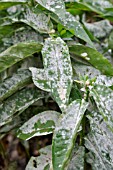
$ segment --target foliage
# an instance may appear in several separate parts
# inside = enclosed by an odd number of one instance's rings
[[[113,18],[113,4],[112,0],[78,0],[27,0],[1,0],[0,3],[0,114],[1,138],[8,132],[12,130],[19,139],[28,140],[35,136],[47,135],[53,133],[52,145],[46,147],[40,150],[40,157],[31,157],[25,170],[37,169],[44,170],[84,170],[88,169],[95,170],[113,170],[113,164],[113,103],[113,28],[112,24]],[[26,114],[25,110],[32,108],[32,116]],[[51,110],[48,105],[50,99],[55,106]],[[15,122],[19,119],[19,123]]]

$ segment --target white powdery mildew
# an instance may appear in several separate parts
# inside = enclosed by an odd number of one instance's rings
[[[47,128],[46,126],[46,129],[52,128],[53,129],[55,128],[55,124],[57,123],[59,115],[61,115],[57,112],[53,111],[46,111],[44,112],[43,112],[39,114],[34,116],[19,129],[21,130],[23,134],[31,133],[36,131],[37,136],[39,133],[40,135],[40,130],[43,129],[44,129],[44,124],[48,123],[46,122],[50,120],[51,121],[53,121],[53,125]],[[37,124],[38,127],[38,123],[38,122],[42,124],[42,126],[43,124],[42,128],[38,128],[37,126],[37,130],[35,127],[35,124]],[[45,131],[44,133],[46,133]]]
[[[82,58],[83,57],[86,57],[88,55],[85,51],[84,53],[81,53]]]
[[[52,90],[54,89],[53,95],[54,93],[56,94],[57,92],[61,101],[61,105],[63,102],[65,106],[66,101],[67,102],[69,95],[72,83],[72,70],[70,57],[68,48],[64,41],[60,38],[55,39],[50,38],[46,39],[45,44],[42,50],[43,60],[45,72],[47,79],[47,80],[51,81],[52,89]]]

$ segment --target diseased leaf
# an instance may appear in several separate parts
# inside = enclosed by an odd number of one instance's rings
[[[50,92],[51,92],[51,84],[49,80],[47,80],[46,74],[44,69],[38,69],[34,67],[30,67],[29,69],[32,73],[32,78],[35,85],[39,88],[45,91]]]
[[[85,149],[83,146],[78,146],[80,147],[75,146],[75,148],[74,148],[72,153],[72,157],[69,164],[68,170],[84,170],[84,163]]]
[[[31,157],[29,162],[28,162],[27,166],[25,170],[37,170],[35,169],[40,170],[48,170],[50,169],[46,167],[49,166],[51,159],[51,145],[49,146],[47,146],[39,150],[40,156],[36,157]]]
[[[0,0],[0,10],[3,10],[4,9],[15,5],[27,3],[27,0]]]
[[[12,120],[13,116],[16,112],[20,112],[20,113],[22,112],[31,105],[38,100],[44,97],[44,94],[40,91],[37,89],[28,88],[17,92],[17,93],[13,95],[5,101],[0,105],[0,126],[4,125],[6,123],[11,120]]]
[[[54,13],[53,14],[54,14],[56,15],[52,15],[52,13],[50,15],[52,18],[52,19],[56,20],[61,24],[67,28],[69,30],[73,30],[75,36],[76,36],[81,39],[82,39],[86,42],[87,42],[93,47],[94,47],[93,44],[85,31],[79,21],[76,20],[75,17],[70,14],[71,13],[66,12],[65,5],[63,1],[64,0],[56,1],[58,0],[51,1],[53,0],[36,0],[39,4],[45,8],[50,11]]]
[[[58,104],[61,109],[63,110],[65,109],[67,104],[68,104],[69,97],[72,85],[72,70],[70,57],[67,45],[66,44],[62,39],[58,37],[58,38],[55,39],[51,38],[46,39],[42,50],[43,62],[44,67],[45,71],[45,74],[47,78],[46,80],[49,80],[51,84],[51,91],[53,96],[55,100]]]
[[[83,45],[77,44],[78,45],[73,45],[68,49],[70,49],[70,53],[74,54],[84,59],[94,66],[96,68],[102,72],[103,74],[111,76],[113,75],[113,67],[109,61],[100,53],[96,50],[89,47]]]
[[[74,146],[74,142],[77,134],[77,131],[79,127],[83,116],[86,109],[88,105],[84,100],[77,100],[73,102],[67,107],[66,113],[63,117],[59,122],[59,123],[55,129],[53,137],[52,146],[52,155],[53,169],[56,170],[63,170],[67,167],[67,163],[68,163],[71,152]]]
[[[37,31],[39,31],[41,33],[47,33],[51,32],[51,31],[53,27],[53,25],[50,19],[50,17],[46,16],[42,11],[39,13],[35,13],[34,10],[29,7],[26,6],[26,8],[24,8],[24,12],[22,7],[21,15],[20,13],[18,16],[14,17],[15,16],[10,17],[10,18],[13,23],[18,22],[22,22],[30,26]]]
[[[42,45],[40,43],[36,42],[22,42],[24,43],[19,43],[14,45],[10,47],[6,50],[1,53],[0,56],[0,72],[1,72],[8,68],[14,64],[33,54],[34,53],[41,51]]]
[[[91,97],[92,95],[94,99],[99,111],[103,117],[104,120],[108,126],[111,130],[113,133],[113,91],[109,88],[105,86],[101,85],[96,85],[91,89],[90,93]]]
[[[24,140],[27,140],[35,136],[39,136],[46,135],[54,132],[52,131],[54,130],[59,118],[60,115],[61,114],[55,111],[45,111],[43,112],[38,114],[34,116],[25,123],[20,127],[17,133],[17,137],[18,137]]]
[[[0,101],[2,101],[13,94],[14,93],[20,88],[21,88],[26,85],[32,82],[31,75],[30,71],[26,69],[27,70],[22,70],[18,71],[18,73],[13,75],[11,78],[9,78],[5,79],[1,84],[0,82]]]
[[[98,169],[105,170],[112,170],[113,168],[113,134],[109,129],[106,124],[103,120],[103,117],[98,113],[94,111],[92,113],[88,115],[89,121],[90,119],[90,124],[91,132],[85,138],[85,145],[90,152],[88,153],[86,159],[87,157],[87,162],[91,164],[92,168],[92,170],[100,170]]]

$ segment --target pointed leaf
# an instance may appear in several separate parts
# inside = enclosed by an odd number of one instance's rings
[[[35,85],[39,88],[45,91],[50,92],[51,92],[51,84],[49,80],[47,80],[46,74],[44,69],[38,69],[34,67],[30,67],[29,69],[32,73],[32,78]]]
[[[15,5],[27,3],[27,0],[0,0],[0,10],[3,10],[4,9]]]
[[[75,148],[73,150],[72,157],[69,164],[68,170],[84,170],[84,160],[85,152],[85,148],[82,146],[76,147],[75,145]]]
[[[77,100],[73,102],[67,107],[66,113],[60,121],[58,125],[55,129],[53,138],[52,149],[52,153],[53,169],[56,170],[63,170],[67,167],[67,163],[69,159],[71,152],[74,146],[74,142],[76,137],[78,128],[79,128],[80,124],[81,121],[85,111],[87,107],[87,103],[83,100]]]
[[[77,44],[78,45],[74,45],[69,48],[70,49],[70,53],[74,54],[84,59],[94,66],[94,67],[98,69],[104,74],[112,76],[113,74],[113,67],[109,61],[100,53],[94,49],[91,48],[83,45]]]
[[[0,106],[0,126],[4,125],[6,123],[11,120],[13,116],[16,112],[20,112],[20,111],[22,112],[31,105],[38,100],[44,97],[44,94],[40,91],[36,89],[31,89],[27,88],[29,89],[24,89],[20,91],[19,91],[15,94],[13,95],[9,98],[3,103]]]
[[[31,157],[29,162],[28,162],[27,166],[25,170],[37,170],[35,169],[40,170],[50,170],[48,169],[50,168],[46,169],[49,164],[51,160],[51,146],[47,146],[39,150],[40,156],[36,157]]]
[[[58,0],[53,1],[47,0],[36,0],[40,5],[44,7],[48,10],[53,12],[53,14],[57,14],[55,18],[54,15],[53,16],[53,18],[52,16],[52,14],[50,16],[52,17],[52,19],[56,18],[57,17],[58,17],[57,19],[58,21],[59,22],[69,30],[73,30],[75,36],[77,36],[77,37],[82,39],[87,42],[93,47],[93,44],[85,31],[82,26],[79,22],[79,21],[76,20],[75,17],[70,14],[71,13],[66,12],[65,5],[63,1],[64,0],[56,1]]]
[[[25,123],[20,127],[17,133],[17,137],[18,137],[24,140],[27,140],[35,136],[39,136],[46,135],[54,132],[52,131],[54,130],[59,118],[60,115],[61,114],[55,111],[45,111],[43,112],[38,114],[34,116]]]
[[[70,57],[67,45],[65,43],[62,39],[58,37],[58,38],[55,39],[51,38],[46,39],[42,51],[44,68],[45,70],[46,80],[49,80],[51,83],[51,91],[53,96],[61,109],[64,110],[66,106],[68,103],[70,93],[72,85],[72,70]]]
[[[88,116],[88,117],[90,121],[90,125],[91,131],[87,136],[85,139],[85,145],[90,152],[87,155],[87,162],[91,164],[92,168],[92,170],[100,170],[98,169],[105,170],[112,170],[113,168],[113,134],[109,129],[106,124],[103,120],[103,117],[98,113],[94,111]]]
[[[32,82],[31,78],[31,74],[29,70],[25,69],[27,70],[22,70],[18,71],[18,73],[13,75],[11,78],[8,78],[3,81],[0,85],[0,101],[2,101],[13,94],[14,93],[20,88],[21,88],[26,85]]]
[[[22,42],[24,43],[19,43],[10,47],[6,50],[0,54],[0,72],[1,72],[8,68],[19,61],[20,61],[29,56],[33,54],[34,53],[41,51],[42,45],[40,43],[36,42]]]
[[[106,123],[113,133],[113,91],[109,88],[105,86],[101,85],[95,85],[90,91],[91,97],[92,95],[94,99],[99,111],[103,117]]]

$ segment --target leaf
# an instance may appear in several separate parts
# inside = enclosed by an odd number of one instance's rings
[[[94,99],[99,111],[103,117],[104,120],[108,126],[111,130],[113,133],[113,103],[112,105],[113,101],[113,91],[109,88],[105,86],[101,85],[95,85],[90,91],[90,95],[93,96]]]
[[[54,39],[53,38],[49,38],[45,40],[45,43],[42,49],[43,62],[45,73],[45,74],[47,78],[46,80],[49,80],[51,84],[51,92],[55,100],[58,104],[61,109],[63,110],[65,109],[67,104],[68,104],[69,97],[72,85],[72,69],[70,57],[67,45],[66,44],[59,36],[58,38]]]
[[[13,17],[15,16],[11,17],[11,19],[13,23],[18,22],[22,22],[30,26],[37,31],[39,31],[41,33],[47,33],[51,32],[52,28],[53,30],[53,25],[50,19],[50,17],[46,16],[43,12],[43,11],[37,13],[31,8],[26,6],[26,8],[24,8],[24,12],[22,8],[21,14],[17,15],[19,16]]]
[[[56,0],[55,1],[49,0],[36,0],[36,2],[37,2],[42,6],[53,13],[50,14],[50,18],[51,16],[53,20],[56,20],[66,28],[69,30],[73,30],[74,34],[74,35],[88,43],[93,47],[94,47],[93,44],[85,31],[79,21],[76,20],[75,17],[70,14],[71,13],[66,12],[65,5],[63,1],[63,0],[58,1]],[[53,15],[54,14],[56,15]]]
[[[24,89],[20,91],[19,91],[15,94],[13,95],[5,101],[0,105],[0,126],[4,125],[5,124],[11,120],[12,120],[14,114],[18,112],[22,112],[31,105],[38,100],[44,97],[44,94],[40,91],[36,89],[32,89],[28,88],[29,89]]]
[[[84,163],[85,149],[83,146],[78,146],[80,147],[75,146],[75,148],[73,150],[72,157],[69,164],[68,170],[84,170]]]
[[[108,36],[112,29],[112,26],[108,20],[101,20],[101,21],[90,23],[84,23],[88,30],[91,31],[96,38],[106,38],[104,37]]]
[[[53,137],[52,146],[52,155],[53,169],[56,170],[63,170],[67,167],[67,163],[68,163],[71,152],[74,146],[74,142],[77,134],[77,131],[79,127],[83,116],[86,109],[88,105],[87,104],[84,100],[77,100],[73,102],[67,107],[66,113],[60,121],[59,123],[55,129]]]
[[[27,140],[35,136],[39,136],[46,135],[54,132],[52,131],[54,130],[59,118],[60,115],[61,114],[55,111],[45,111],[43,112],[38,114],[34,116],[22,125],[19,129],[17,133],[17,137],[18,137],[24,140]]]
[[[22,70],[18,71],[18,73],[13,75],[11,78],[8,78],[3,81],[0,85],[0,101],[2,101],[13,94],[14,93],[20,88],[21,88],[29,83],[33,82],[32,81],[31,78],[31,74],[29,70],[25,69],[27,70]]]
[[[15,5],[27,3],[27,0],[0,0],[0,10],[3,10],[4,9]]]
[[[39,150],[40,154],[40,156],[36,157],[31,157],[29,162],[28,162],[27,166],[25,170],[37,170],[35,169],[40,170],[48,170],[50,169],[45,169],[49,164],[51,160],[51,146],[47,146]]]
[[[92,168],[92,170],[100,170],[98,169],[105,170],[112,170],[113,168],[113,134],[108,128],[106,124],[103,120],[103,117],[97,112],[93,111],[92,113],[88,115],[89,121],[90,119],[90,124],[91,132],[85,138],[85,144],[86,148],[90,151],[87,155],[87,162],[91,164]]]
[[[47,80],[46,74],[44,69],[38,69],[34,67],[30,67],[29,69],[32,73],[32,78],[35,85],[39,88],[45,91],[50,92],[51,92],[51,84],[49,80]]]
[[[36,42],[22,42],[24,43],[19,43],[14,45],[10,47],[6,50],[1,53],[0,56],[0,72],[1,72],[10,67],[14,64],[20,61],[33,54],[34,53],[41,51],[42,45],[40,43]]]
[[[77,44],[78,45],[73,45],[69,48],[70,52],[71,53],[76,55],[79,56],[79,57],[84,59],[94,66],[96,69],[100,70],[103,74],[111,76],[113,75],[113,67],[109,61],[100,53],[94,49],[91,48],[83,45]]]

